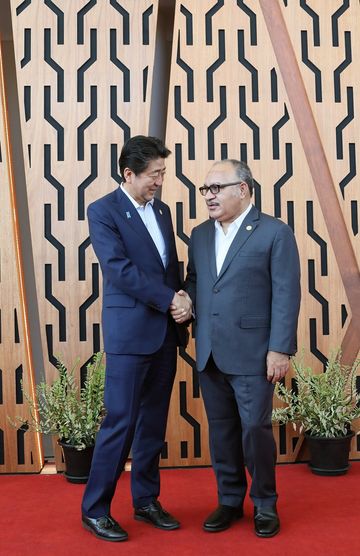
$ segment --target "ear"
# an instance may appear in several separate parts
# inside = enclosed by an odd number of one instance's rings
[[[242,198],[246,197],[250,192],[249,188],[246,182],[241,182],[239,188],[240,186],[241,195],[242,193]]]
[[[135,174],[134,173],[130,168],[126,167],[123,172],[124,177],[124,181],[128,183],[132,183],[132,179]]]

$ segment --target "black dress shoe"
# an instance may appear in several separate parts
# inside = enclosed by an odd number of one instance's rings
[[[155,500],[148,505],[147,506],[135,509],[134,516],[135,520],[144,521],[153,525],[158,528],[165,530],[172,530],[176,529],[180,527],[180,523],[172,516],[166,511],[162,507],[159,501]]]
[[[233,522],[243,516],[243,507],[236,507],[225,505],[219,505],[217,509],[211,514],[206,519],[203,524],[203,529],[208,532],[218,532],[223,531],[229,528]]]
[[[128,535],[126,531],[122,529],[120,525],[109,515],[107,515],[97,518],[92,518],[82,515],[82,521],[83,527],[88,530],[92,533],[98,538],[108,541],[117,542],[124,541],[128,539]]]
[[[254,518],[255,532],[257,536],[262,537],[273,537],[279,532],[280,528],[280,522],[275,505],[270,507],[259,508],[255,507],[254,510]]]

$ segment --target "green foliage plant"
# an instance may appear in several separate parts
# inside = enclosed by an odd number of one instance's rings
[[[342,365],[341,360],[341,350],[335,350],[327,361],[325,373],[315,373],[312,368],[304,365],[303,357],[291,359],[295,373],[295,389],[290,389],[278,382],[275,389],[275,394],[286,406],[275,408],[272,415],[273,421],[284,424],[289,422],[293,423],[294,428],[313,436],[328,438],[347,436],[353,420],[360,417],[360,396],[356,388],[356,377],[360,364],[360,359],[356,360],[352,366]]]
[[[78,359],[70,371],[60,358],[56,358],[58,374],[52,384],[41,382],[36,386],[34,399],[24,392],[30,411],[30,418],[26,420],[16,416],[16,420],[25,429],[29,428],[45,434],[58,435],[60,441],[68,444],[80,450],[94,445],[96,435],[105,413],[104,400],[105,368],[103,362],[103,352],[97,352],[93,357],[87,367],[86,377],[83,386],[80,388],[75,377],[75,371],[79,364]]]

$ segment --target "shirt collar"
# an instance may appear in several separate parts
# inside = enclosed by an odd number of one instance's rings
[[[144,205],[139,204],[126,190],[123,185],[123,183],[121,183],[120,187],[123,192],[128,198],[132,203],[137,210],[141,209],[145,209],[145,207],[149,204],[153,205],[154,201],[154,197],[153,199],[149,201]]]
[[[229,225],[228,230],[231,230],[235,228],[239,229],[243,221],[253,206],[252,203],[249,203],[248,207]],[[216,219],[215,221],[215,228],[220,231],[223,231],[221,224]]]

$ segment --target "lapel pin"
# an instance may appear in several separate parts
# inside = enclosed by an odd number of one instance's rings
[[[126,215],[129,220],[131,217],[130,211],[129,213],[127,210]]]
[[[247,231],[249,231],[253,228],[252,227],[251,225],[247,225],[246,228]]]
[[[161,215],[163,214],[162,209],[159,209],[160,216]]]

